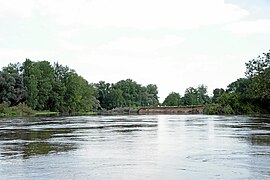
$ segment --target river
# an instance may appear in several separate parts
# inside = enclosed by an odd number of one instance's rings
[[[60,117],[4,118],[0,119],[0,179],[130,179],[270,179],[270,117],[229,116],[185,115],[151,115],[141,116],[94,116]]]

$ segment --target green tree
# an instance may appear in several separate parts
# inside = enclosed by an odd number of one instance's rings
[[[35,65],[37,69],[38,75],[37,73],[38,89],[38,104],[36,108],[39,110],[48,110],[49,108],[48,103],[50,96],[51,95],[54,83],[54,70],[50,63],[47,61],[38,61],[40,62],[36,62]]]
[[[23,81],[27,89],[28,93],[28,97],[25,103],[33,109],[37,109],[36,108],[38,105],[38,70],[35,66],[35,63],[29,59],[26,59],[25,63],[24,61],[21,68],[22,71]]]
[[[255,59],[251,60],[247,63],[246,64],[246,75],[250,82],[248,94],[248,96],[252,102],[258,106],[267,111],[264,113],[270,112],[270,52],[266,53],[263,53],[263,55],[259,56]]]
[[[114,90],[115,89],[119,89],[123,92],[122,94],[124,101],[123,103],[125,107],[136,107],[141,105],[141,99],[139,95],[141,91],[141,85],[138,84],[134,81],[130,79],[126,79],[128,80],[122,80],[113,85]]]
[[[48,102],[48,109],[52,111],[55,111],[64,112],[66,108],[65,105],[64,99],[66,92],[65,79],[68,77],[69,73],[75,73],[75,71],[74,70],[69,68],[70,67],[60,65],[57,61],[53,66],[54,78],[52,85],[52,91],[50,94]]]
[[[23,63],[23,64],[21,68],[24,81],[29,93],[29,96],[27,100],[27,104],[34,109],[39,110],[48,110],[50,109],[49,104],[49,99],[52,93],[53,85],[55,83],[53,66],[52,68],[51,64],[47,61],[42,61],[34,62],[28,59]]]
[[[184,97],[182,99],[183,105],[202,105],[209,104],[211,101],[210,97],[207,94],[207,86],[203,85],[199,85],[197,88],[191,87],[187,88],[185,92]]]
[[[64,112],[72,113],[84,111],[91,111],[97,107],[98,106],[98,102],[94,96],[94,87],[91,86],[84,78],[80,76],[75,73],[69,73],[64,82],[66,88],[66,92],[64,97],[64,101],[65,103],[63,109]]]
[[[270,68],[270,51],[267,53],[263,53],[263,55],[261,56],[259,56],[255,59],[253,59],[246,63],[246,71],[245,73],[248,78],[252,78],[253,77],[261,74],[265,72],[265,70]]]
[[[94,84],[94,86],[97,92],[97,99],[99,100],[100,104],[101,107],[107,109],[111,109],[112,107],[112,103],[109,101],[111,101],[110,96],[110,94],[112,90],[111,84],[105,82],[105,81],[101,81],[98,83]],[[120,103],[119,101],[119,104],[122,104],[122,102]]]
[[[245,78],[241,78],[239,79],[238,79],[234,82],[233,82],[227,86],[227,90],[225,90],[229,93],[235,93],[239,95],[242,99],[248,98],[249,94],[249,90],[251,81],[249,79]]]
[[[125,103],[125,100],[123,96],[123,91],[120,89],[112,89],[110,93],[109,100],[108,102],[110,102],[108,107],[110,108],[108,109],[112,109],[118,107],[124,107]]]
[[[197,90],[195,88],[191,87],[190,87],[186,89],[185,92],[183,99],[184,105],[193,105],[197,104]]]
[[[6,72],[10,74],[18,74],[19,76],[21,69],[21,64],[19,63],[9,63],[7,67],[3,67],[2,70],[4,72]]]
[[[4,103],[5,102],[9,104],[11,106],[13,106],[25,101],[27,96],[27,92],[22,80],[22,77],[17,74],[10,74],[6,72],[0,72],[0,103]]]
[[[146,98],[146,103],[142,102],[141,104],[143,105],[155,107],[159,105],[158,94],[158,89],[157,85],[153,84],[150,84],[146,86],[146,94],[147,100]],[[141,87],[141,91],[143,88],[144,87]]]
[[[198,105],[198,93],[197,89],[194,88],[194,87],[190,87],[186,89],[185,92],[183,99],[183,104],[186,105]]]
[[[103,81],[98,82],[100,83],[94,84],[94,85],[97,96],[97,98],[99,101],[102,108],[107,109],[112,109],[118,107],[128,107],[149,106],[154,107],[158,106],[159,103],[158,98],[158,87],[154,84],[148,84],[147,86],[143,86],[137,83],[137,82],[130,79],[126,79],[128,80],[121,80],[114,84],[110,84]]]
[[[165,99],[163,103],[161,104],[164,106],[180,106],[181,104],[181,98],[180,94],[175,92],[171,92]]]
[[[214,103],[218,103],[218,99],[225,91],[225,90],[221,88],[217,88],[213,90],[213,94],[212,101]]]
[[[207,95],[207,86],[203,85],[199,85],[197,89],[197,97],[198,95],[197,100],[198,102],[196,103],[200,105],[209,104],[211,101],[210,97]]]

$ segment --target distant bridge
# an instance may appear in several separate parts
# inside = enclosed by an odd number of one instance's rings
[[[142,108],[138,110],[138,114],[171,114],[201,114],[203,113],[206,106],[190,106],[186,107],[165,107],[147,108]]]

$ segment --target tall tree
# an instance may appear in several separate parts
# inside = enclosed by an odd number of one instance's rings
[[[112,103],[111,105],[110,98],[110,94],[112,90],[111,84],[105,82],[105,81],[101,81],[98,83],[94,84],[94,86],[97,92],[97,99],[99,100],[100,104],[101,107],[107,109],[111,109]]]
[[[99,105],[97,105],[98,101],[95,99],[94,94],[94,89],[84,78],[80,76],[75,73],[69,73],[64,82],[66,88],[66,92],[64,98],[65,105],[63,110],[66,112],[71,113],[83,111],[90,111],[95,107]]]
[[[198,95],[197,89],[194,88],[194,87],[190,87],[186,89],[185,92],[183,99],[184,106],[185,105],[198,105],[198,98],[197,93]]]
[[[197,89],[197,94],[198,98],[197,96],[198,103],[199,105],[208,104],[211,102],[210,98],[207,94],[207,86],[203,85],[199,85]]]
[[[214,103],[218,103],[218,98],[226,91],[224,89],[220,88],[215,88],[213,91],[213,95],[212,102]]]
[[[10,74],[20,74],[21,68],[21,64],[19,63],[9,63],[8,66],[2,68],[3,72],[6,72]]]
[[[181,98],[180,94],[175,92],[171,92],[165,99],[163,103],[161,104],[164,106],[180,106],[181,104]]]
[[[253,59],[246,63],[246,71],[245,73],[248,78],[252,78],[253,77],[261,74],[265,72],[265,70],[270,68],[270,51],[267,53],[263,53],[263,55],[261,56],[259,56],[255,59]]]
[[[132,107],[145,106],[149,106],[153,107],[158,106],[159,103],[158,98],[158,87],[154,84],[150,84],[146,86],[143,86],[137,83],[137,82],[130,79],[125,79],[127,80],[121,80],[114,84],[110,84],[103,81],[98,82],[100,83],[94,84],[95,89],[97,93],[97,98],[100,102],[101,107],[107,109],[112,109],[118,107]]]
[[[27,92],[26,89],[23,84],[22,77],[17,74],[10,74],[6,72],[0,72],[0,103],[6,102],[7,103],[11,106],[13,106],[25,101],[27,96]]]
[[[249,96],[252,100],[252,101],[263,109],[264,109],[269,112],[270,110],[270,52],[266,53],[263,53],[263,55],[259,56],[255,59],[251,60],[247,63],[246,64],[246,75],[247,77],[250,81],[249,92]]]
[[[233,82],[228,85],[227,88],[226,92],[230,93],[234,93],[238,94],[240,98],[244,100],[245,99],[249,99],[249,96],[251,92],[250,91],[250,83],[251,83],[250,79],[244,78],[240,78]]]
[[[47,61],[38,61],[40,62],[36,62],[35,65],[37,69],[38,74],[37,78],[38,82],[38,102],[37,109],[40,110],[47,110],[49,109],[48,104],[49,99],[52,92],[54,81],[54,70],[50,63]]]
[[[147,100],[145,101],[147,101],[146,105],[148,106],[152,106],[155,107],[159,105],[158,94],[158,89],[157,85],[153,84],[150,84],[146,86]]]
[[[38,70],[35,65],[35,62],[31,61],[30,59],[26,59],[23,63],[21,68],[23,77],[23,81],[27,89],[28,93],[28,97],[26,101],[26,104],[35,110],[38,105],[38,82],[39,74]]]
[[[211,101],[210,97],[207,94],[207,86],[203,85],[199,85],[197,88],[191,87],[187,88],[185,92],[184,97],[182,99],[184,105],[202,105],[209,104]]]

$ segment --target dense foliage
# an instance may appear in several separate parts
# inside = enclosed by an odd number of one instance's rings
[[[264,55],[259,56],[255,59],[249,61],[246,65],[246,78],[241,78],[230,84],[228,86],[226,91],[217,88],[213,92],[214,95],[212,99],[213,103],[217,103],[213,106],[209,107],[208,113],[213,114],[222,114],[220,113],[229,114],[239,114],[262,113],[270,113],[270,52],[262,54]]]
[[[162,104],[164,106],[179,106],[202,105],[207,105],[206,113],[211,114],[239,114],[262,113],[270,113],[270,51],[246,63],[246,77],[238,79],[227,86],[227,89],[217,88],[213,90],[213,96],[211,99],[207,94],[207,86],[201,85],[197,88],[191,87],[187,88],[183,97],[181,97],[179,93],[173,92],[167,96]]]
[[[181,106],[182,104],[181,98],[180,94],[175,92],[171,92],[165,99],[162,104],[164,106]]]
[[[205,105],[210,103],[211,101],[210,97],[207,94],[207,87],[204,85],[200,85],[196,88],[192,87],[187,88],[183,97],[181,97],[179,93],[172,92],[167,96],[162,104],[164,106],[188,106],[201,105]]]
[[[34,114],[34,112],[30,107],[23,103],[21,103],[15,106],[10,106],[10,104],[8,103],[3,103],[1,104],[0,105],[0,117],[5,117],[22,116],[29,116]]]
[[[114,84],[105,83],[103,80],[96,84],[89,84],[84,78],[80,76],[73,70],[66,66],[63,66],[57,63],[51,64],[47,61],[41,61],[35,62],[27,59],[21,64],[10,64],[2,69],[0,72],[0,104],[4,103],[10,106],[14,106],[20,103],[24,102],[33,109],[41,111],[46,110],[70,114],[80,112],[94,111],[100,109],[112,109],[118,107],[133,107],[150,106],[154,107],[158,106],[158,89],[156,85],[152,84],[145,86],[143,86],[130,79],[120,81]]]
[[[98,102],[95,97],[94,88],[82,77],[77,74],[74,70],[70,69],[66,66],[63,66],[56,63],[52,65],[47,61],[42,61],[34,62],[28,59],[21,64],[9,64],[6,68],[5,66],[0,74],[0,79],[1,89],[0,93],[1,103],[5,102],[12,106],[25,101],[26,104],[33,109],[38,110],[43,110],[58,111],[64,113],[72,113],[82,111],[91,111],[99,106]]]
[[[35,62],[27,59],[22,63],[10,64],[6,67],[3,67],[0,73],[0,112],[3,116],[12,114],[12,111],[16,111],[20,114],[31,114],[32,112],[30,108],[41,111],[52,111],[71,114],[81,112],[89,112],[97,110],[107,110],[118,109],[129,112],[130,108],[141,107],[155,107],[159,106],[158,93],[158,88],[155,84],[151,84],[144,86],[130,79],[122,80],[112,84],[101,81],[95,84],[90,84],[73,70],[66,66],[63,66],[57,63],[51,64],[47,61],[39,61]],[[196,88],[192,87],[187,88],[183,96],[176,92],[172,92],[167,96],[162,104],[164,106],[188,106],[207,105],[206,113],[211,114],[238,114],[261,113],[270,113],[270,51],[246,63],[246,77],[238,79],[227,86],[227,89],[217,88],[213,90],[213,97],[210,98],[207,94],[207,87],[204,85],[200,85]]]
[[[156,85],[152,84],[146,85],[148,86],[143,86],[134,81],[130,79],[126,79],[128,80],[122,80],[114,84],[110,84],[103,81],[98,82],[100,83],[94,84],[97,94],[97,98],[99,101],[102,108],[107,109],[112,109],[118,107],[138,107],[145,106],[143,107],[149,106],[154,107],[158,106],[159,103],[158,98],[158,89]]]
[[[23,82],[22,77],[15,73],[9,74],[11,73],[5,72],[0,72],[0,103],[4,103],[5,102],[13,106],[18,104],[21,102],[25,101],[27,96],[27,92],[25,87],[23,84]]]

